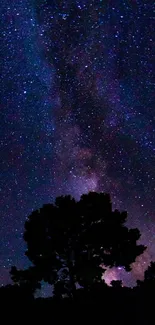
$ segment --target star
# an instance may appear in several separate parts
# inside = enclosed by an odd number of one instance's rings
[[[141,242],[148,246],[147,254],[133,264],[133,271],[128,275],[121,269],[107,270],[107,280],[118,279],[122,276],[125,284],[132,285],[138,277],[141,277],[150,260],[155,258],[154,216],[155,178],[155,131],[153,54],[153,3],[144,0],[130,4],[124,0],[110,6],[106,1],[46,1],[40,2],[27,0],[11,2],[7,0],[2,2],[2,18],[0,23],[3,37],[1,48],[1,100],[2,124],[0,132],[1,144],[1,216],[0,220],[2,280],[2,284],[10,282],[9,271],[11,264],[20,268],[28,266],[28,261],[24,255],[25,245],[22,237],[25,219],[34,209],[38,209],[45,203],[52,202],[57,195],[71,194],[78,200],[81,194],[91,191],[101,191],[110,193],[114,208],[128,211],[128,223],[130,227],[138,227],[142,233]]]

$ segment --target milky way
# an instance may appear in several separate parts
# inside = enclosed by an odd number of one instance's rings
[[[148,250],[135,264],[128,283],[130,284],[134,278],[141,277],[144,269],[151,259],[155,259],[155,205],[154,201],[155,183],[155,139],[154,80],[153,69],[154,47],[153,1],[143,1],[111,0],[107,1],[89,0],[77,1],[3,0],[1,7],[1,18],[0,26],[2,31],[1,48],[1,126],[0,130],[1,142],[1,228],[0,233],[2,242],[1,249],[1,285],[9,281],[8,271],[11,265],[27,266],[28,262],[24,254],[24,243],[22,238],[25,218],[35,209],[52,200],[58,195],[69,193],[78,199],[82,193],[90,191],[104,191],[110,193],[114,208],[125,209],[129,213],[128,226],[140,227],[143,242],[148,246]],[[129,277],[123,274],[123,270],[113,270],[110,278]]]

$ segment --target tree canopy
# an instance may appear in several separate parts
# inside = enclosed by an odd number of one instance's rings
[[[131,271],[131,263],[133,263],[138,255],[142,254],[145,249],[144,245],[137,245],[137,241],[140,237],[140,233],[138,229],[129,229],[125,224],[127,217],[127,212],[120,212],[117,210],[112,211],[112,204],[109,194],[91,192],[82,196],[78,202],[70,196],[57,197],[54,204],[47,204],[32,213],[25,222],[25,227],[24,238],[27,244],[26,254],[34,266],[27,271],[18,271],[13,268],[11,272],[13,280],[19,281],[23,281],[24,277],[32,280],[33,286],[36,287],[36,280],[39,281],[43,280],[54,286],[55,295],[60,296],[67,294],[70,298],[75,295],[77,283],[88,291],[94,285],[102,282],[103,266],[114,267],[123,266],[127,271]]]

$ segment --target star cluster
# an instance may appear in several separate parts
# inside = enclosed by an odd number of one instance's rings
[[[114,207],[127,210],[129,214],[128,224],[141,230],[143,243],[148,246],[148,251],[134,266],[129,285],[135,277],[140,277],[149,261],[155,258],[155,222],[155,205],[154,201],[155,183],[155,127],[153,62],[154,56],[154,32],[153,1],[101,0],[69,0],[65,1],[39,0],[2,1],[1,16],[0,26],[2,31],[1,50],[1,127],[0,131],[1,143],[1,231],[1,284],[8,283],[8,270],[12,264],[22,267],[29,264],[24,255],[24,246],[22,235],[25,218],[31,211],[44,203],[51,202],[55,196],[69,193],[78,199],[82,193],[90,191],[104,191],[110,193]],[[109,277],[117,278],[123,271],[114,269]]]

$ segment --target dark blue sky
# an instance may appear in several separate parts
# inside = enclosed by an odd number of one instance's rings
[[[143,241],[150,248],[134,267],[132,278],[140,276],[148,261],[155,258],[155,128],[154,89],[155,82],[153,72],[154,44],[153,1],[129,1],[125,0],[93,1],[73,1],[3,0],[1,6],[1,17],[0,26],[2,33],[0,56],[1,56],[1,126],[0,130],[1,146],[0,168],[1,172],[1,205],[0,228],[1,244],[0,259],[2,279],[1,284],[8,283],[8,271],[11,265],[24,266],[29,264],[24,255],[24,243],[22,237],[25,219],[33,209],[40,207],[44,203],[51,202],[55,196],[70,193],[78,199],[81,194],[92,190],[110,192],[114,207],[129,211],[129,225],[140,227]],[[114,277],[120,276],[116,269]]]

